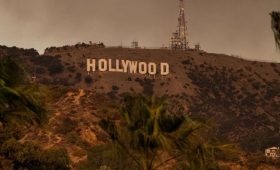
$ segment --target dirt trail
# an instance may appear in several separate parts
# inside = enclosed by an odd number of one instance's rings
[[[71,159],[74,164],[76,164],[80,162],[81,161],[83,161],[87,159],[87,155],[85,155],[81,157],[76,156],[72,156]]]
[[[76,96],[74,96],[74,102],[76,105],[80,105],[80,98],[85,95],[84,90],[85,89],[80,89],[79,92],[80,93]]]
[[[84,125],[84,122],[94,122],[90,120],[92,120],[94,116],[86,110],[85,110],[81,103],[82,97],[85,97],[86,93],[83,88],[78,90],[70,90],[56,101],[52,103],[51,107],[49,108],[52,114],[48,122],[48,126],[47,124],[45,129],[35,129],[31,132],[24,135],[20,142],[24,143],[31,140],[36,141],[38,140],[43,149],[50,149],[56,147],[62,147],[66,148],[69,154],[71,160],[75,165],[79,162],[87,159],[87,154],[84,149],[67,142],[66,135],[57,130],[65,128],[63,122],[66,117],[74,121],[79,121],[82,117],[85,121],[78,125],[77,127],[81,128],[81,132],[76,134],[85,141],[91,144],[98,143],[96,135],[91,129],[89,124]],[[78,112],[79,114],[72,113],[73,110]]]

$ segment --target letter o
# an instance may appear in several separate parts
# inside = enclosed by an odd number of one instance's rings
[[[142,74],[146,74],[147,72],[147,64],[144,62],[139,62],[139,73]]]
[[[108,61],[104,59],[100,59],[98,62],[99,71],[103,72],[106,71],[107,71],[108,66],[107,62]]]
[[[154,63],[149,63],[148,66],[148,73],[151,75],[155,75],[157,71],[156,68],[156,64]]]

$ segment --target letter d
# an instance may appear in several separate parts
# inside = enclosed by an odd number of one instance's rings
[[[165,76],[169,74],[169,64],[167,63],[162,63],[160,64],[161,66],[161,75]]]

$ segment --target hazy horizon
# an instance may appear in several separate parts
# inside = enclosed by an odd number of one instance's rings
[[[144,0],[140,1],[132,0],[105,0],[101,1],[93,0],[85,0],[81,1],[69,0],[62,0],[58,1],[50,0],[40,0],[42,1],[30,0],[23,1],[15,0],[0,0],[0,20],[1,24],[0,31],[0,45],[15,46],[26,48],[36,48],[41,54],[46,47],[55,46],[71,45],[80,42],[103,42],[108,46],[120,46],[118,45],[130,46],[130,43],[133,39],[139,41],[141,47],[160,47],[163,45],[168,46],[171,33],[176,30],[178,13],[178,0]],[[192,47],[197,43],[201,44],[202,49],[208,52],[221,53],[238,56],[250,60],[273,61],[280,62],[280,53],[276,51],[276,48],[272,31],[270,27],[271,19],[269,13],[275,10],[280,11],[280,0],[274,0],[185,0],[185,7],[190,45]]]

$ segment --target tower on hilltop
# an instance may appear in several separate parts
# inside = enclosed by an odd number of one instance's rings
[[[181,49],[183,50],[188,49],[187,32],[186,22],[184,8],[184,0],[179,0],[179,8],[180,8],[178,20],[178,24],[176,32],[173,33],[171,37],[170,45],[171,49]]]

